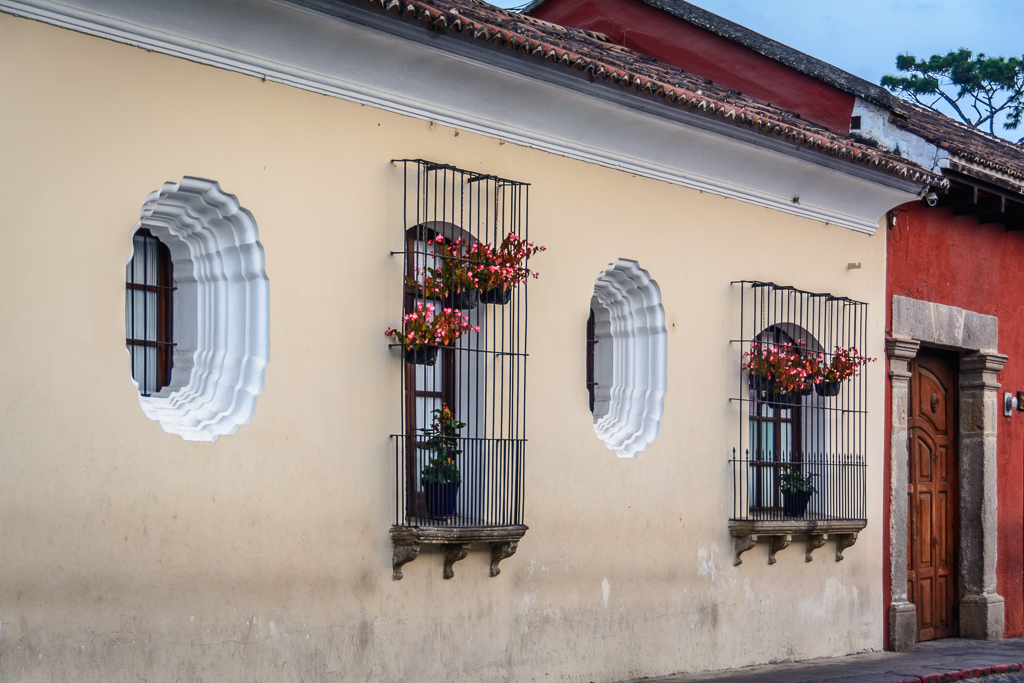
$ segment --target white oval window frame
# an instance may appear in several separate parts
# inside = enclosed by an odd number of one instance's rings
[[[173,327],[174,354],[170,384],[151,396],[138,395],[141,407],[148,417],[159,422],[164,430],[190,441],[216,441],[219,436],[231,434],[253,418],[258,396],[264,388],[264,371],[269,358],[269,280],[265,271],[265,258],[254,217],[231,195],[222,191],[218,182],[187,176],[177,183],[168,182],[144,199],[140,219],[131,232],[146,228],[169,248],[174,268]]]
[[[597,342],[594,346],[594,428],[599,438],[621,458],[632,458],[644,451],[657,439],[664,410],[664,400],[667,384],[667,333],[660,289],[649,273],[632,260],[619,259],[596,278],[591,307],[594,312],[594,336]]]

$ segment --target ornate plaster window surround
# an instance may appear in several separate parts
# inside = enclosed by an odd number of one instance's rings
[[[177,183],[168,182],[145,198],[134,232],[145,228],[169,248],[174,268],[174,356],[170,382],[158,392],[139,398],[142,409],[149,418],[159,421],[164,430],[192,441],[215,441],[219,436],[232,433],[252,419],[264,382],[264,370],[269,357],[269,281],[264,269],[264,254],[253,215],[241,206],[235,196],[223,192],[217,182],[187,176]]]
[[[593,416],[595,431],[608,448],[624,458],[632,458],[649,447],[658,436],[667,382],[667,335],[659,286],[635,260],[619,259],[596,278],[591,307],[594,314],[593,375],[595,384]]]
[[[908,472],[909,442],[908,408],[910,399],[911,365],[923,343],[960,351],[959,423],[960,630],[959,637],[990,640],[1002,639],[1004,628],[1004,601],[996,586],[997,514],[995,493],[997,486],[997,432],[999,411],[997,374],[1009,358],[996,352],[998,340],[998,318],[936,303],[894,296],[892,304],[892,336],[886,343],[891,388],[890,443],[890,601],[888,618],[890,650],[903,651],[913,649],[916,639],[917,607],[910,602],[907,589]]]

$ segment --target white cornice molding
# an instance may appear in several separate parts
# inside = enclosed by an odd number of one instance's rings
[[[0,10],[73,30],[508,141],[573,158],[871,234],[886,210],[917,197],[922,186],[731,124],[601,83],[592,83],[580,74],[453,34],[441,35],[382,13],[366,3],[347,4],[302,0],[303,8],[291,0],[238,0],[230,3],[195,0],[167,3],[118,0],[0,0]]]

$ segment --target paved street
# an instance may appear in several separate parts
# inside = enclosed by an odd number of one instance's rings
[[[917,681],[924,683],[969,679],[990,681],[994,683],[1024,683],[1024,673],[1019,671],[1024,663],[1024,639],[1011,639],[995,642],[989,642],[960,639],[945,639],[919,644],[914,651],[903,653],[879,652],[800,662],[760,666],[698,674],[676,675],[635,680],[647,683],[812,683],[823,682],[846,683],[908,683]],[[999,666],[998,672],[1017,671],[1009,674],[977,677],[994,670],[986,668]],[[942,674],[955,674],[946,678]]]

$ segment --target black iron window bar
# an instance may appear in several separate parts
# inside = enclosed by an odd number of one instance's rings
[[[479,330],[465,333],[449,346],[434,345],[416,352],[397,347],[402,354],[400,430],[393,435],[395,464],[394,579],[402,577],[401,566],[417,556],[420,542],[444,545],[445,578],[451,578],[453,563],[464,557],[471,541],[491,544],[493,577],[499,573],[498,562],[512,554],[527,528],[524,524],[525,411],[528,287],[526,281],[508,290],[482,292],[448,279],[450,274],[478,263],[465,252],[444,255],[430,241],[500,244],[509,233],[529,241],[528,184],[419,159],[394,160],[402,175],[404,250],[391,253],[403,256],[402,311],[409,315],[421,305],[460,311]],[[444,275],[444,294],[426,294],[422,287],[428,267]],[[449,409],[451,423],[438,425],[438,410]]]
[[[839,347],[865,353],[867,342],[867,304],[825,293],[814,293],[768,282],[740,281],[732,283],[740,287],[740,338],[732,340],[738,352],[739,381],[733,401],[740,402],[737,446],[730,461],[732,480],[732,513],[729,525],[736,540],[736,564],[740,563],[739,555],[753,545],[759,535],[771,537],[769,563],[774,563],[775,553],[788,545],[793,533],[807,534],[807,561],[813,549],[822,545],[830,533],[837,537],[837,559],[842,559],[842,550],[852,544],[867,521],[866,508],[867,379],[864,371],[836,385],[816,384],[798,392],[784,392],[766,380],[741,367],[755,347],[818,355],[828,365]]]

